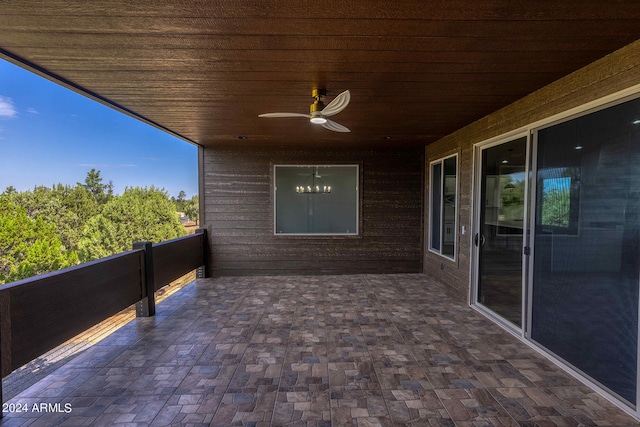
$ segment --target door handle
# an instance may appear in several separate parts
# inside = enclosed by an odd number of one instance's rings
[[[474,240],[475,246],[484,246],[486,240],[484,236],[478,233],[476,233],[474,237]]]

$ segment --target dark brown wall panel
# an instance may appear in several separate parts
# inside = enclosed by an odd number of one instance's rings
[[[412,147],[393,149],[355,149],[295,150],[279,148],[249,149],[205,149],[203,162],[204,174],[204,222],[210,233],[213,275],[291,274],[405,273],[422,271],[422,213],[423,199],[422,182],[424,149]],[[273,232],[273,198],[272,173],[274,164],[359,164],[361,177],[360,196],[360,236],[338,237],[275,236]]]

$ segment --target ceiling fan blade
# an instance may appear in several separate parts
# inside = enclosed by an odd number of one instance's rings
[[[333,121],[329,120],[327,120],[327,122],[320,125],[323,127],[332,131],[341,132],[350,132],[350,130],[346,127]]]
[[[323,116],[331,116],[336,114],[340,112],[345,108],[346,108],[350,101],[350,93],[348,89],[340,94],[325,107],[321,112]]]
[[[309,114],[293,113],[265,113],[267,114],[262,114],[258,115],[258,117],[267,118],[271,118],[290,117],[300,117],[309,118]]]

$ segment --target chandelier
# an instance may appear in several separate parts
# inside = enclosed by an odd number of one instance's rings
[[[301,194],[326,194],[331,193],[332,189],[330,185],[325,185],[319,173],[319,168],[316,166],[313,173],[308,177],[306,179],[302,185],[296,186],[296,193]]]

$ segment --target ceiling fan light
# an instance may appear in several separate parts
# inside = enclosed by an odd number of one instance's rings
[[[310,122],[316,124],[323,124],[327,122],[327,119],[323,117],[319,116],[313,116],[315,117],[311,117]]]

